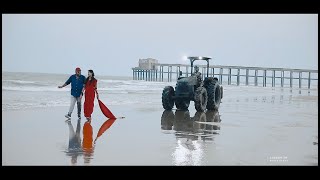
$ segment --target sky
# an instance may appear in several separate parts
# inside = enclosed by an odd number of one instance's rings
[[[184,58],[188,56],[209,56],[213,58],[210,65],[249,66],[310,69],[318,70],[318,14],[313,14],[2,14],[2,71],[19,72],[35,72],[73,74],[76,67],[80,67],[83,73],[92,68],[97,75],[132,76],[132,67],[137,67],[139,59],[154,58],[161,63],[173,63],[190,64]]]

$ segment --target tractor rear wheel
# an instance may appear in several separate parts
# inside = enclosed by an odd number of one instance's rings
[[[164,109],[167,110],[172,110],[172,109],[174,105],[174,100],[173,98],[174,94],[174,90],[172,86],[167,86],[163,89],[162,96],[162,104]]]

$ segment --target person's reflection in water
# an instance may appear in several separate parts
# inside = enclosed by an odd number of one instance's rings
[[[173,164],[178,165],[201,165],[204,157],[204,150],[205,146],[204,144],[211,141],[212,143],[214,134],[218,134],[220,127],[218,123],[221,121],[218,111],[196,112],[194,116],[190,117],[189,111],[185,111],[177,110],[175,114],[171,111],[164,111],[161,118],[161,129],[164,130],[164,133],[173,130],[177,140],[177,146],[172,154],[173,158]]]
[[[97,139],[101,136],[102,136],[103,133],[112,126],[116,119],[117,118],[110,118],[112,119],[108,119],[100,126],[102,127],[100,127],[95,140],[94,139],[94,144],[96,144]]]
[[[82,154],[81,142],[80,133],[81,126],[81,122],[80,118],[77,122],[76,133],[74,130],[73,126],[70,119],[69,121],[68,119],[67,123],[69,128],[69,142],[68,147],[67,156],[71,156],[71,164],[73,165],[77,164],[77,160],[78,156]]]
[[[97,140],[106,130],[110,128],[115,121],[117,119],[113,118],[115,119],[107,119],[101,126],[94,141],[93,140],[93,129],[91,125],[91,120],[90,120],[86,122],[85,123],[83,127],[83,142],[82,146],[84,154],[84,163],[86,164],[90,164],[90,160],[92,159],[94,153],[95,145]]]
[[[93,130],[91,124],[91,120],[85,122],[83,128],[83,144],[82,144],[84,155],[84,163],[86,164],[90,164],[90,160],[92,159],[94,149],[93,146]]]

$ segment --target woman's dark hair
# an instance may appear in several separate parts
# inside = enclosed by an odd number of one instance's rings
[[[92,72],[92,77],[90,81],[90,85],[94,79],[95,81],[94,74],[93,70],[88,70],[91,74]],[[88,81],[89,79],[89,76],[88,76],[85,81],[85,85]]]

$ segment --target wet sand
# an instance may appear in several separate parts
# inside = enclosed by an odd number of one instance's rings
[[[70,122],[66,122],[65,114],[69,107],[40,108],[36,109],[2,111],[2,165],[277,165],[318,165],[318,104],[318,96],[315,94],[273,91],[266,89],[253,90],[243,93],[245,88],[231,90],[225,87],[224,97],[219,112],[211,111],[203,113],[196,113],[193,102],[190,104],[189,111],[164,111],[159,97],[159,103],[151,105],[138,104],[134,106],[120,105],[107,106],[117,116],[125,116],[125,118],[106,122],[107,118],[102,114],[98,106],[95,107],[91,124],[86,123],[84,116],[79,123],[74,113]],[[93,143],[97,136],[101,127],[98,139]]]

